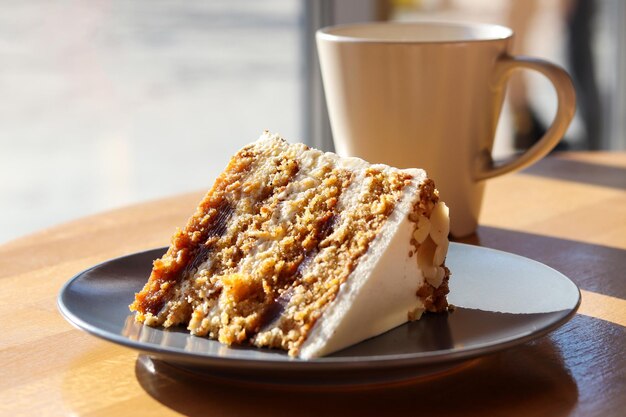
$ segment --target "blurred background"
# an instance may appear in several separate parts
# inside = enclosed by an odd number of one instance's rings
[[[626,150],[626,2],[619,0],[216,0],[205,2],[162,0],[59,1],[29,0],[1,3],[0,30],[0,243],[64,221],[120,206],[193,190],[207,189],[237,148],[256,139],[264,128],[281,133],[288,138],[328,150],[333,149],[314,46],[314,30],[331,24],[386,20],[415,21],[472,21],[508,25],[516,31],[514,53],[545,58],[567,68],[574,80],[578,97],[578,113],[559,150]],[[496,136],[495,157],[505,157],[531,145],[544,131],[555,111],[556,99],[549,82],[537,75],[521,71],[512,78]]]

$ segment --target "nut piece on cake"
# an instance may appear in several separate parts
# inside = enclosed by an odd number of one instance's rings
[[[433,183],[421,169],[398,169],[383,165],[374,165],[357,158],[342,158],[332,153],[324,153],[301,144],[290,144],[277,135],[265,131],[259,140],[241,149],[233,158],[201,202],[183,230],[177,231],[166,254],[155,262],[149,280],[129,308],[136,313],[136,320],[152,326],[186,325],[192,334],[216,339],[225,344],[246,344],[287,350],[292,357],[311,358],[328,354],[384,332],[409,320],[418,320],[424,311],[439,312],[446,311],[449,273],[445,265],[449,227],[448,209],[440,200]]]

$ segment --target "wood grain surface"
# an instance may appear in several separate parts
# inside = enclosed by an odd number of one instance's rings
[[[106,259],[167,244],[176,227],[183,225],[204,192],[192,193],[112,211],[70,222],[0,246],[0,414],[10,416],[76,415],[147,416],[189,415],[194,416],[317,416],[321,415],[364,416],[394,415],[485,416],[626,416],[626,153],[567,153],[551,156],[527,171],[489,181],[478,233],[462,241],[516,253],[544,263],[564,273],[580,286],[584,298],[578,315],[560,329],[532,343],[474,360],[455,370],[437,376],[369,390],[357,389],[296,391],[232,385],[219,381],[199,378],[163,364],[147,362],[134,351],[102,341],[73,328],[58,313],[55,300],[61,286],[76,273]]]

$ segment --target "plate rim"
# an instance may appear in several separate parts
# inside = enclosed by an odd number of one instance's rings
[[[183,351],[134,340],[98,327],[84,320],[65,304],[64,299],[72,285],[93,270],[108,264],[128,258],[144,255],[150,252],[165,252],[168,247],[157,247],[119,256],[102,261],[79,272],[63,284],[58,293],[56,301],[57,307],[62,316],[74,327],[100,339],[157,357],[163,360],[211,367],[230,368],[241,368],[244,364],[247,368],[262,369],[288,368],[295,371],[330,368],[337,370],[385,368],[407,366],[425,366],[467,360],[504,350],[542,337],[565,324],[575,315],[581,304],[581,291],[577,284],[561,272],[543,263],[524,256],[492,248],[450,241],[450,245],[471,250],[489,251],[521,259],[526,262],[532,262],[566,279],[577,292],[577,301],[575,306],[569,310],[560,310],[556,312],[567,312],[561,317],[540,328],[526,334],[507,338],[494,343],[483,344],[469,348],[406,353],[381,356],[329,356],[309,359],[291,358],[281,351],[274,351],[280,355],[266,358],[250,358],[219,356]]]

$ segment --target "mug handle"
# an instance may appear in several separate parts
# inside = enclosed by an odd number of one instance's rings
[[[566,131],[575,113],[575,91],[569,75],[561,68],[549,62],[535,58],[520,56],[503,56],[496,62],[495,79],[495,88],[501,88],[514,70],[524,68],[537,71],[546,76],[553,85],[557,94],[557,109],[555,117],[551,125],[540,140],[518,157],[513,160],[497,167],[489,150],[484,150],[479,156],[475,167],[474,180],[479,181],[489,179],[509,172],[525,168],[547,155],[558,143]]]

